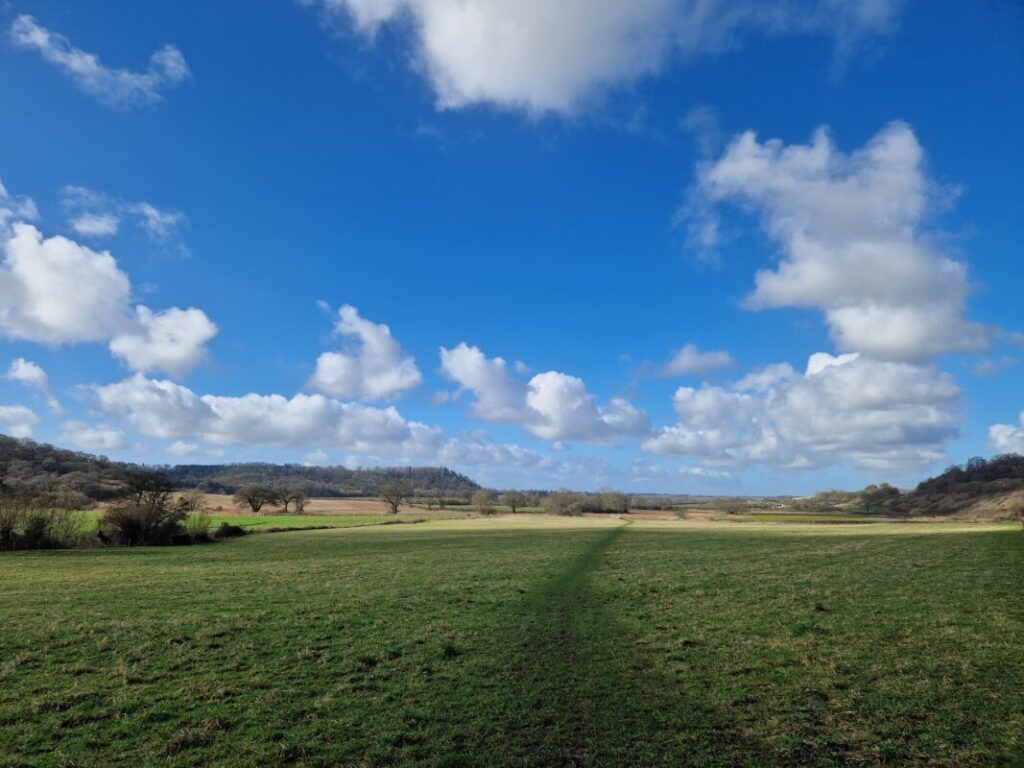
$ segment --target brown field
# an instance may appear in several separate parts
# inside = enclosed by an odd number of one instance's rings
[[[385,503],[377,499],[355,498],[310,498],[305,502],[304,515],[350,515],[387,514],[388,510]],[[243,514],[247,512],[247,508],[240,509],[234,502],[232,496],[225,494],[206,494],[205,499],[208,510],[212,513],[236,513]],[[452,511],[427,510],[409,505],[403,505],[402,509],[406,511],[415,509],[416,513],[430,514],[434,512],[451,517]],[[266,511],[272,515],[278,508],[267,507]],[[294,507],[290,507],[289,514],[294,513]]]
[[[1016,491],[997,495],[970,503],[965,502],[959,511],[951,512],[936,510],[937,514],[920,514],[907,518],[877,517],[878,522],[900,520],[919,522],[975,522],[1017,519],[1017,511],[1024,506],[1024,492]],[[388,515],[387,505],[378,499],[366,498],[308,498],[304,510],[305,515]],[[710,507],[687,508],[681,516],[677,510],[631,510],[614,518],[624,520],[676,520],[680,518],[691,521],[706,522],[721,519],[726,515],[725,509]],[[239,508],[229,494],[205,494],[207,510],[213,514],[250,514],[247,508]],[[423,506],[405,504],[401,511],[446,517],[459,513],[475,516],[476,510],[467,505],[458,505],[442,510],[431,510]],[[747,515],[764,513],[802,514],[799,510],[784,509],[776,510],[758,510],[750,510]],[[260,515],[280,513],[280,508],[266,507]],[[592,515],[598,517],[610,517],[604,513]],[[859,514],[859,510],[849,509],[850,513]],[[292,506],[288,514],[295,514]]]

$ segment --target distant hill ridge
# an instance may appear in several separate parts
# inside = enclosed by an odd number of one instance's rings
[[[291,464],[241,463],[221,465],[181,465],[165,468],[174,486],[185,488],[200,488],[204,491],[218,493],[233,493],[238,487],[249,484],[285,485],[302,488],[309,496],[332,497],[376,495],[381,485],[393,479],[407,479],[418,492],[436,491],[452,495],[468,494],[481,487],[469,477],[443,467],[394,467],[350,469],[342,466],[319,467]]]
[[[309,496],[339,497],[376,495],[384,482],[398,478],[407,479],[419,493],[437,491],[447,495],[465,495],[481,487],[467,476],[442,467],[402,467],[380,468],[313,467],[264,463],[240,464],[160,466],[177,488],[200,488],[208,492],[233,493],[239,486],[254,483],[302,488]],[[59,448],[48,444],[0,435],[0,479],[9,484],[16,484],[38,493],[46,492],[73,491],[93,500],[109,499],[118,493],[128,475],[140,465],[114,461],[102,456]]]

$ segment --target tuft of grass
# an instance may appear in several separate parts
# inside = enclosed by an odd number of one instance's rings
[[[0,765],[593,765],[823,765],[979,766],[1020,763],[1024,748],[1024,605],[1018,595],[1024,572],[1020,531],[1002,526],[715,524],[516,517],[242,537],[209,547],[9,553],[0,561]]]

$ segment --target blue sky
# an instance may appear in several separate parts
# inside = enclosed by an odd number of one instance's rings
[[[971,455],[1024,450],[1021,234],[1024,108],[1024,11],[1018,3],[811,0],[605,3],[490,0],[279,0],[238,10],[228,4],[22,2],[0,3],[0,368],[0,431],[131,460],[158,463],[261,460],[357,465],[446,463],[494,486],[618,488],[703,493],[797,493],[884,480],[906,485]]]

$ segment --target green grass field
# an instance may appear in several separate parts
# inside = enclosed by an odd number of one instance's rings
[[[205,546],[0,554],[0,766],[357,766],[386,765],[957,766],[1020,765],[1024,754],[1024,534],[1007,526],[717,524],[521,517],[256,535]]]
[[[850,514],[785,513],[763,512],[758,512],[733,516],[725,516],[721,519],[731,520],[739,522],[770,522],[793,523],[838,524],[850,524],[872,522],[878,522],[878,517],[874,518],[862,515]]]

